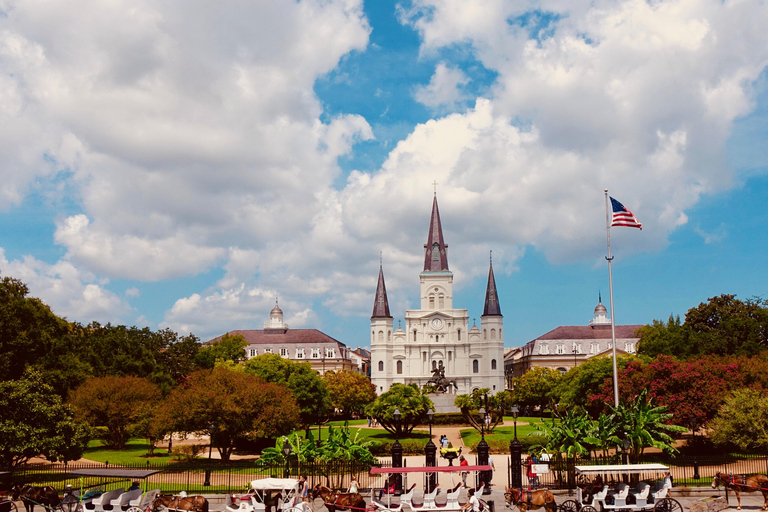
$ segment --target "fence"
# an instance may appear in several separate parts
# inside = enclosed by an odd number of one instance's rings
[[[675,486],[693,487],[710,485],[717,472],[751,475],[758,473],[768,473],[768,456],[758,455],[699,456],[695,457],[688,456],[672,457],[661,454],[655,454],[651,457],[646,457],[645,462],[659,463],[668,466]],[[607,458],[573,458],[561,460],[541,461],[537,464],[546,468],[546,472],[539,472],[536,476],[537,480],[529,479],[527,475],[528,466],[525,461],[521,461],[523,480],[523,485],[527,487],[532,484],[553,489],[574,489],[576,484],[580,484],[575,473],[575,466],[615,464],[621,464],[620,460],[614,456]],[[508,475],[511,475],[511,461]],[[511,482],[511,476],[507,480]]]
[[[210,463],[179,463],[159,465],[146,464],[130,465],[84,464],[79,463],[26,465],[13,468],[10,475],[5,475],[8,487],[18,483],[37,485],[50,485],[61,491],[68,485],[83,489],[100,486],[106,490],[126,486],[126,481],[99,477],[81,477],[70,474],[75,470],[95,470],[112,468],[146,470],[156,470],[161,472],[148,477],[142,486],[148,489],[159,489],[170,493],[185,492],[210,494],[215,493],[241,492],[249,488],[251,481],[271,477],[281,478],[287,476],[297,478],[302,475],[307,475],[310,487],[318,483],[336,489],[347,489],[352,476],[356,477],[360,489],[370,489],[381,485],[380,476],[370,476],[371,465],[345,461],[322,463],[300,463],[293,461],[288,465],[261,466],[252,462]],[[378,467],[390,467],[390,463],[380,463]]]

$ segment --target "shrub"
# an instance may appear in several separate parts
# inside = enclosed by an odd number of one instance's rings
[[[186,445],[175,446],[170,455],[176,460],[188,462],[192,461],[205,450],[209,446],[205,445],[190,444]]]

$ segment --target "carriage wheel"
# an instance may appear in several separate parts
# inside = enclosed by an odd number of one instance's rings
[[[597,512],[595,508],[591,506],[587,505],[582,507],[580,512]]]
[[[677,500],[670,498],[663,498],[656,503],[654,507],[654,512],[683,512],[683,508]]]
[[[580,508],[580,504],[574,500],[567,500],[562,503],[558,508],[558,512],[579,512]]]
[[[3,504],[8,503],[7,508],[7,512],[18,512],[18,509],[15,503],[11,498],[7,502],[3,502]],[[4,506],[3,509],[6,510],[6,506]]]
[[[129,507],[126,512],[143,512],[141,508],[140,507],[132,506],[133,507]]]

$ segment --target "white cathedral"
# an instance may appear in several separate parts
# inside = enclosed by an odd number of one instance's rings
[[[503,318],[498,300],[491,261],[481,325],[469,327],[468,309],[455,309],[453,303],[453,275],[448,266],[447,246],[444,242],[438,208],[436,194],[433,201],[428,239],[425,248],[424,268],[420,275],[421,309],[407,310],[405,314],[405,331],[401,326],[393,330],[393,318],[390,314],[382,267],[380,268],[373,312],[371,318],[371,380],[379,394],[388,390],[392,383],[415,383],[422,387],[433,375],[433,370],[443,364],[446,379],[456,382],[452,392],[459,394],[469,393],[476,389],[487,388],[493,393],[504,390],[503,367]]]

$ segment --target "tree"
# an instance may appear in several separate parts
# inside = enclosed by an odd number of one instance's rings
[[[481,424],[486,433],[492,433],[494,428],[503,421],[503,416],[510,398],[510,393],[502,390],[494,395],[488,395],[490,390],[486,388],[475,390],[470,394],[458,395],[453,404],[459,408],[466,421],[470,423],[476,430],[481,431]],[[490,418],[490,423],[488,427],[485,427],[481,418],[480,420],[479,411],[480,407],[484,408],[485,412]]]
[[[300,422],[298,405],[287,387],[265,382],[258,377],[220,367],[213,370],[201,370],[192,374],[178,387],[174,389],[158,411],[154,428],[158,435],[173,432],[188,434],[209,434],[223,461],[228,461],[238,439],[252,440],[275,437],[289,433]]]
[[[270,382],[275,384],[286,385],[292,370],[293,362],[276,354],[264,354],[248,359],[244,364],[245,373],[259,377],[266,382]]]
[[[587,409],[594,418],[604,409],[604,402],[595,403],[590,399],[595,395],[601,394],[609,382],[612,390],[613,364],[612,356],[591,358],[570,370],[558,380],[553,395],[559,398],[560,407],[570,408],[574,407]],[[637,358],[630,355],[622,355],[617,358],[617,369],[620,371]]]
[[[366,408],[366,414],[377,419],[380,425],[397,436],[402,436],[411,432],[416,425],[423,421],[428,411],[434,407],[432,402],[427,395],[422,393],[415,383],[410,384],[394,383],[389,390],[381,395]],[[395,420],[393,414],[397,407],[401,416],[399,421]]]
[[[121,449],[125,447],[134,430],[152,416],[160,397],[159,388],[147,379],[129,376],[125,377],[109,376],[91,378],[73,392],[70,400],[79,418],[89,422],[93,426],[106,426],[106,439],[114,448]]]
[[[42,456],[51,461],[64,461],[75,460],[81,457],[87,443],[90,430],[87,425],[74,420],[74,413],[70,406],[63,404],[61,399],[46,382],[41,372],[29,371],[20,380],[0,382],[0,467],[8,467],[23,464],[33,457]]]
[[[341,412],[344,418],[348,418],[355,414],[364,414],[365,407],[376,399],[375,387],[366,376],[356,372],[350,371],[335,372],[331,371],[325,374],[323,378],[333,407]]]
[[[753,450],[763,452],[768,448],[768,397],[764,392],[754,389],[745,388],[734,390],[731,396],[726,399],[714,419],[710,422],[711,436],[712,441],[721,445],[736,445],[742,450]]]
[[[230,360],[234,362],[238,362],[245,359],[245,348],[248,344],[242,334],[238,334],[232,335],[228,333],[210,344],[200,349],[197,354],[195,360],[196,364],[202,368],[213,368],[217,361],[225,361]]]
[[[599,439],[590,437],[593,431],[591,418],[584,412],[579,413],[569,408],[564,415],[558,414],[557,420],[553,417],[548,425],[546,421],[536,426],[540,435],[546,436],[546,440],[541,446],[551,453],[557,456],[564,454],[569,458],[578,455],[586,455],[599,443]]]
[[[511,402],[520,406],[533,408],[538,407],[542,409],[546,408],[552,401],[557,401],[555,393],[559,382],[563,377],[557,370],[541,367],[534,367],[527,371],[520,377],[514,379]]]
[[[200,349],[199,338],[191,334],[178,338],[171,342],[167,348],[161,355],[162,364],[174,382],[178,384],[187,376],[198,369],[195,359]]]
[[[68,323],[54,314],[49,307],[36,298],[27,297],[29,288],[19,280],[4,276],[0,282],[0,353],[4,355],[0,360],[0,380],[19,380],[29,367],[41,368],[41,362],[51,350],[54,341],[64,336],[68,331]]]

